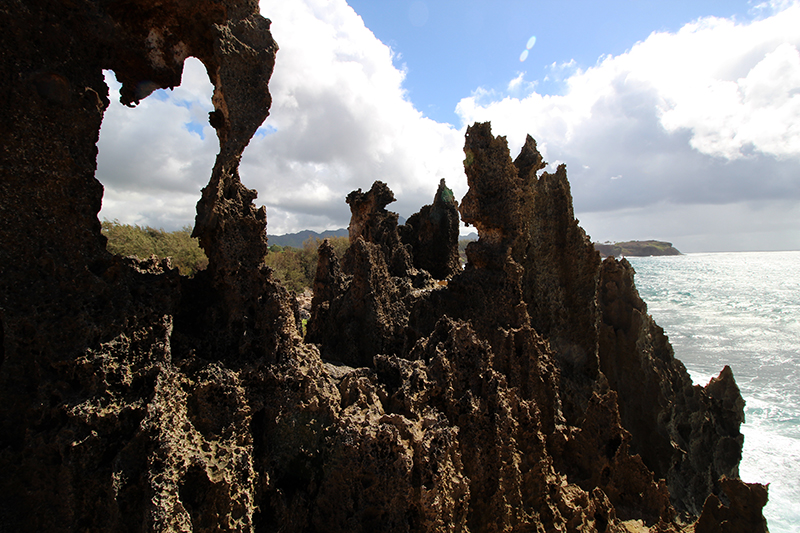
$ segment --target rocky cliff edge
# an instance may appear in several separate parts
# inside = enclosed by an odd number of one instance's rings
[[[443,182],[432,202],[401,227],[386,206],[395,198],[386,183],[349,195],[351,248],[341,259],[323,242],[307,339],[297,332],[297,303],[264,266],[266,213],[252,204],[257,194],[240,183],[237,167],[242,152],[270,108],[268,86],[277,48],[254,0],[41,1],[3,0],[0,21],[2,98],[0,212],[0,531],[693,531],[746,531],[765,531],[766,488],[736,479],[742,443],[743,402],[729,368],[705,387],[694,386],[636,292],[629,263],[601,259],[574,218],[565,166],[548,174],[532,138],[512,161],[504,137],[493,137],[488,123],[467,129],[464,163],[470,189],[459,205]],[[94,176],[99,126],[109,98],[101,70],[111,68],[122,83],[122,101],[133,106],[156,88],[179,85],[185,57],[200,58],[214,85],[212,123],[220,139],[220,153],[198,203],[195,231],[210,261],[208,271],[188,280],[163,259],[134,260],[108,254],[97,218],[104,189]],[[466,269],[456,266],[458,215],[478,229],[480,239],[468,246]]]

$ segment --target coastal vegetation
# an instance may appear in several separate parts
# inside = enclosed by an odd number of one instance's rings
[[[112,221],[104,220],[101,224],[101,232],[107,239],[107,248],[109,252],[122,256],[135,256],[141,259],[146,259],[153,255],[160,257],[171,257],[174,266],[178,268],[181,274],[187,276],[192,276],[197,272],[206,268],[208,261],[196,238],[191,237],[192,229],[188,225],[179,230],[170,232],[146,226],[123,224],[116,220]]]
[[[107,238],[107,250],[121,256],[134,256],[144,260],[153,255],[160,257],[171,257],[174,266],[178,268],[182,275],[191,276],[207,267],[208,260],[197,239],[191,237],[192,230],[188,226],[176,231],[167,231],[146,226],[123,224],[116,220],[112,221],[104,220],[102,224],[102,232]],[[316,271],[318,255],[317,250],[322,239],[310,235],[303,243],[301,247],[270,245],[264,263],[273,270],[273,274],[287,289],[300,293],[312,287]],[[348,237],[344,236],[328,237],[338,257],[342,258],[349,245]]]
[[[306,289],[312,289],[316,273],[318,257],[318,249],[322,240],[312,236],[305,240],[301,248],[287,246],[273,245],[269,247],[265,261],[266,265],[273,269],[273,275],[288,289],[297,293],[301,293]],[[342,258],[349,245],[349,237],[339,236],[328,238],[336,253],[337,257]]]

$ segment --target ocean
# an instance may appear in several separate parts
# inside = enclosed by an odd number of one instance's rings
[[[771,533],[800,533],[800,251],[786,252],[697,253],[666,257],[628,257],[636,272],[635,283],[653,318],[666,331],[677,358],[682,361],[696,384],[704,385],[727,364],[732,368],[737,383],[746,402],[745,422],[741,430],[745,437],[740,476],[746,482],[769,483],[769,501],[764,511]]]

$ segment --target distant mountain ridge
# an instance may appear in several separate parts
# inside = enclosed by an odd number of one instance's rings
[[[348,228],[340,228],[333,230],[326,230],[320,233],[312,230],[303,230],[299,232],[281,235],[268,235],[268,246],[277,245],[284,247],[288,246],[296,248],[302,248],[303,244],[308,238],[313,237],[320,240],[330,237],[345,237],[349,236],[349,232]],[[402,225],[406,223],[406,218],[400,216],[398,219],[398,225]]]
[[[268,245],[278,245],[283,247],[287,246],[297,248],[302,248],[304,242],[312,237],[321,240],[330,237],[335,237],[348,236],[349,233],[347,228],[340,228],[333,230],[327,230],[320,233],[310,230],[303,230],[297,233],[281,235],[267,235],[268,239]]]
[[[670,242],[653,240],[645,241],[630,241],[614,243],[593,243],[595,248],[603,258],[611,256],[618,257],[625,256],[638,257],[683,255]],[[327,230],[320,233],[312,230],[303,230],[299,232],[281,235],[268,235],[268,245],[278,245],[284,247],[302,248],[305,241],[312,237],[321,240],[330,237],[346,237],[350,234],[346,227],[333,230]],[[465,241],[477,240],[478,236],[475,231],[466,235],[461,235],[458,240]]]
[[[595,248],[603,257],[616,256],[614,257],[627,256],[661,256],[682,255],[680,251],[673,247],[672,243],[668,242],[651,240],[645,241],[631,241],[609,244],[594,243]]]

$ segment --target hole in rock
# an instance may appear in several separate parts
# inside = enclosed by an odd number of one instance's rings
[[[241,410],[241,404],[234,390],[223,385],[211,383],[207,383],[196,388],[191,395],[187,403],[187,416],[197,430],[206,438],[215,439],[219,437],[229,425],[234,424],[242,417]]]
[[[608,520],[606,516],[602,512],[598,511],[594,516],[595,520],[595,525],[598,532],[603,533],[607,530],[608,524]]]
[[[618,435],[614,435],[607,443],[605,449],[605,454],[608,459],[613,459],[617,451],[622,443],[622,438]]]
[[[182,504],[191,517],[192,526],[195,531],[213,531],[218,530],[219,518],[231,512],[231,496],[224,484],[211,482],[203,466],[195,464],[189,467],[179,486],[179,497]]]
[[[157,90],[140,102],[136,108],[128,108],[119,102],[120,85],[112,71],[104,72],[111,102],[105,113],[99,137],[96,178],[104,185],[104,197],[99,217],[103,225],[103,232],[109,239],[108,250],[123,256],[135,255],[140,258],[173,256],[173,265],[180,269],[182,274],[190,275],[206,266],[207,259],[195,240],[190,237],[201,189],[208,181],[220,145],[215,131],[209,123],[208,113],[214,109],[211,100],[213,88],[202,63],[194,57],[185,61],[181,85],[171,90]]]

